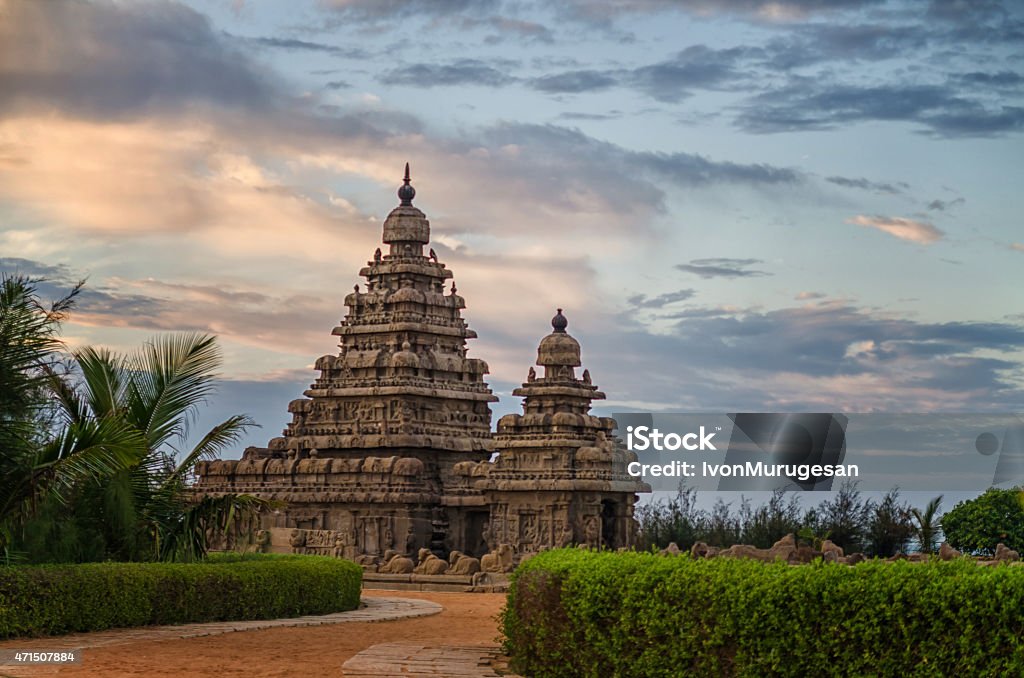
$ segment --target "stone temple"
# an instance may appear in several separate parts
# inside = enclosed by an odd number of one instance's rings
[[[483,360],[468,357],[466,343],[477,336],[461,316],[466,301],[458,295],[453,275],[429,248],[430,226],[423,212],[411,204],[415,195],[407,166],[399,204],[383,222],[383,244],[359,274],[367,281],[344,299],[349,312],[332,333],[340,338],[339,352],[316,360],[319,376],[301,398],[290,402],[291,424],[264,448],[248,447],[240,460],[205,461],[198,466],[197,496],[239,492],[275,500],[284,508],[260,514],[258,538],[265,549],[341,556],[369,565],[387,554],[414,555],[423,548],[443,558],[455,550],[474,557],[499,550],[518,558],[548,548],[579,545],[616,549],[633,545],[636,529],[633,512],[638,493],[650,489],[626,473],[626,464],[634,458],[614,435],[615,420],[589,414],[592,400],[605,398],[581,364],[579,343],[566,332],[568,322],[560,308],[538,348],[537,365],[514,395],[524,397],[523,413],[503,416],[492,433],[490,403],[498,400],[484,380],[489,368]]]

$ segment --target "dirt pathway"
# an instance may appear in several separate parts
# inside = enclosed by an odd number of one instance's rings
[[[377,596],[427,599],[439,603],[446,608],[440,614],[396,621],[358,622],[308,627],[275,628],[185,639],[136,641],[126,644],[85,650],[82,664],[29,672],[4,671],[13,667],[0,667],[0,675],[121,676],[207,676],[221,678],[236,676],[341,676],[343,663],[357,653],[373,645],[394,642],[412,642],[430,645],[496,645],[498,633],[496,617],[505,601],[504,594],[429,593],[365,590],[363,598]]]

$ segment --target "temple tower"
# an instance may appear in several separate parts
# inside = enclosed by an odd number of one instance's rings
[[[200,492],[243,491],[285,501],[289,504],[263,527],[297,530],[291,547],[333,551],[346,557],[377,556],[390,549],[405,552],[425,546],[443,552],[451,530],[464,532],[461,513],[446,511],[446,491],[455,463],[486,461],[492,452],[490,403],[497,400],[483,379],[489,368],[484,361],[467,357],[466,340],[477,337],[461,316],[466,302],[458,295],[451,271],[429,250],[430,226],[425,214],[412,204],[415,194],[406,165],[403,185],[397,190],[401,202],[384,220],[382,238],[388,253],[378,248],[359,275],[367,281],[344,298],[348,313],[332,333],[339,338],[339,353],[320,357],[314,365],[320,374],[301,399],[290,402],[291,424],[265,448],[249,448],[239,462],[214,462],[201,468]],[[308,545],[309,535],[332,543]]]
[[[544,370],[539,377],[531,366],[526,382],[512,394],[524,398],[523,414],[510,414],[499,419],[495,443],[500,456],[475,487],[483,491],[491,508],[487,537],[490,546],[508,542],[521,554],[574,544],[613,548],[633,545],[637,526],[632,515],[638,492],[650,491],[650,487],[626,474],[626,464],[636,456],[626,450],[614,435],[615,419],[590,415],[591,401],[606,397],[592,382],[588,369],[576,374],[581,365],[579,342],[566,332],[568,322],[560,308],[552,321],[553,331],[541,340],[536,364]]]

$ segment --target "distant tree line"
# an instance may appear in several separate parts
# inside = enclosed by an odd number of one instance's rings
[[[915,508],[902,500],[898,489],[893,489],[879,499],[866,498],[854,483],[848,482],[815,506],[804,507],[799,500],[802,494],[777,491],[763,505],[755,506],[746,498],[740,498],[737,507],[719,498],[709,510],[697,508],[697,490],[681,485],[673,498],[655,500],[637,508],[636,515],[640,525],[640,546],[662,548],[672,541],[684,550],[698,541],[717,546],[745,544],[766,548],[790,532],[809,545],[819,545],[822,540],[829,539],[850,553],[861,552],[871,556],[886,557],[910,551],[934,552],[941,539],[946,538],[953,546],[969,553],[991,553],[999,541],[1018,549],[1024,546],[1024,512],[1021,490],[991,490],[977,499],[960,503],[944,516],[940,513],[942,496],[935,497],[924,508]]]

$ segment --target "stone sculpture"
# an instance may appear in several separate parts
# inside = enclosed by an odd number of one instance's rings
[[[414,570],[414,562],[409,558],[398,554],[394,554],[378,568],[378,572],[390,574],[411,574]]]
[[[418,555],[419,563],[413,570],[414,573],[419,574],[438,575],[445,574],[449,568],[449,564],[432,553],[429,549],[421,548]]]
[[[511,572],[514,568],[514,552],[511,545],[507,544],[500,544],[495,551],[485,554],[480,560],[481,568],[484,572],[497,573],[502,573]]]
[[[456,575],[473,575],[482,570],[480,560],[457,551],[453,551],[450,555],[449,560],[450,568],[448,573]]]

